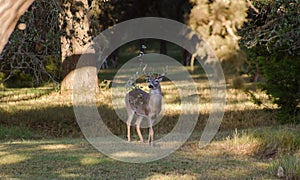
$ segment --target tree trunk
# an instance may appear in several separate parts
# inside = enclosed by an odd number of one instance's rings
[[[183,48],[182,47],[181,54],[182,52],[183,64],[185,66],[189,66],[191,61],[191,56],[192,56],[188,51]]]
[[[165,40],[160,40],[160,54],[168,55],[167,54],[167,44]]]
[[[88,4],[88,0],[65,0],[61,2],[62,11],[60,17],[61,41],[62,70],[62,74],[63,80],[61,84],[61,90],[66,91],[73,90],[74,72],[79,59],[84,52],[91,39],[91,36],[89,36],[89,23],[87,14],[89,6]],[[91,72],[92,72],[95,85],[95,91],[98,91],[98,85],[97,75],[97,71],[96,66],[90,66],[86,69]]]
[[[31,5],[34,0],[1,0],[0,3],[0,49],[0,53],[1,53],[10,36],[14,29],[20,17],[28,8]]]

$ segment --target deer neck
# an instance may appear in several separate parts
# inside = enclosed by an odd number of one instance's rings
[[[160,85],[159,87],[155,89],[151,89],[149,94],[152,95],[162,95],[161,89]]]

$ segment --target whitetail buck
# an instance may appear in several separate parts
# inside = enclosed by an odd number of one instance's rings
[[[144,117],[148,119],[149,130],[148,143],[153,146],[154,136],[153,125],[154,121],[160,112],[161,111],[162,101],[162,93],[160,83],[165,75],[167,69],[165,69],[164,73],[156,76],[157,77],[150,76],[148,81],[149,83],[148,87],[150,88],[150,92],[148,93],[138,88],[133,89],[133,90],[126,94],[125,100],[126,104],[127,114],[128,112],[127,127],[127,135],[128,141],[131,141],[130,132],[130,130],[131,122],[135,114],[137,115],[136,125],[136,129],[141,142],[144,142],[143,137],[140,130],[140,124]]]

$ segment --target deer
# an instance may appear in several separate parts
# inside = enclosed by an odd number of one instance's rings
[[[155,120],[161,111],[162,103],[162,93],[160,83],[166,75],[167,67],[163,73],[156,76],[148,76],[148,86],[151,92],[147,93],[139,88],[135,88],[126,94],[125,98],[127,114],[128,114],[127,123],[127,134],[128,142],[132,141],[131,140],[130,133],[131,122],[135,114],[137,116],[136,123],[136,130],[140,140],[140,142],[144,142],[144,140],[140,130],[140,125],[144,117],[148,120],[149,129],[148,142],[149,145],[153,146],[154,137],[153,124]]]

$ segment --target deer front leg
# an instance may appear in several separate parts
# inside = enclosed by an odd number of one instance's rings
[[[152,125],[153,127],[153,122],[151,118],[149,118],[149,132],[148,141],[149,145],[153,146],[154,142],[154,133],[153,129]]]
[[[149,127],[149,134],[148,141],[149,145],[153,146],[154,142],[153,143],[154,139],[153,136],[154,138],[154,132],[152,127]]]
[[[136,130],[138,135],[140,139],[140,142],[144,142],[143,137],[140,130],[140,126],[141,122],[143,119],[143,117],[142,116],[138,116],[136,122]]]
[[[131,140],[130,131],[131,122],[133,118],[134,114],[134,112],[130,112],[129,114],[128,112],[127,126],[127,134],[128,142],[132,141]]]

